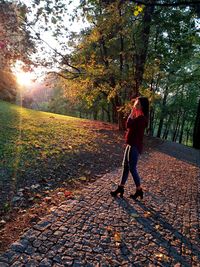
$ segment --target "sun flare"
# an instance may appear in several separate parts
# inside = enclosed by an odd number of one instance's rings
[[[17,81],[20,85],[30,85],[34,82],[32,81],[33,77],[32,74],[28,72],[18,71],[20,72],[16,73]]]
[[[29,71],[24,71],[24,65],[21,61],[17,61],[13,67],[12,70],[14,74],[19,85],[24,86],[29,86],[33,84],[34,83],[33,81],[35,78],[35,76],[33,72]]]

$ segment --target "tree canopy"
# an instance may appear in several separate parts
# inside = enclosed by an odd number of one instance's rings
[[[12,57],[13,61],[23,55],[32,62],[27,62],[29,67],[41,65],[45,67],[48,73],[48,77],[54,77],[51,86],[55,88],[56,96],[49,105],[52,110],[54,105],[58,106],[58,101],[65,99],[66,112],[71,111],[81,114],[91,114],[95,120],[99,118],[118,123],[121,129],[124,125],[124,121],[130,109],[132,98],[141,94],[148,96],[151,102],[150,121],[150,133],[163,138],[169,138],[174,141],[191,143],[199,96],[199,32],[200,28],[199,21],[199,1],[161,1],[156,0],[142,1],[128,1],[122,0],[116,1],[90,0],[80,1],[79,5],[73,11],[73,1],[33,0],[28,4],[19,0],[17,13],[15,8],[16,27],[23,37],[20,41],[20,46],[27,51],[17,49]],[[85,22],[84,26],[79,32],[74,30],[70,25],[69,21],[81,20]],[[45,38],[47,32],[51,32],[56,40],[56,47]],[[11,5],[7,0],[3,4]],[[6,60],[10,65],[9,56]],[[4,46],[1,39],[0,46]],[[29,54],[31,48],[34,53]]]

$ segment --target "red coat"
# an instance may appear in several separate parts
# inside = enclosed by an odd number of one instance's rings
[[[136,146],[136,149],[137,147],[139,153],[141,154],[143,149],[143,140],[145,128],[148,126],[148,121],[146,117],[141,115],[134,119],[128,118],[127,122],[126,143],[127,144],[132,146]]]

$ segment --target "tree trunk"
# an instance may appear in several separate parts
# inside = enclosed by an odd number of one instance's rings
[[[153,136],[153,128],[154,114],[155,113],[153,107],[150,107],[149,120],[149,135],[152,136]]]
[[[101,111],[101,120],[104,121],[105,121],[105,112],[102,106]]]
[[[168,127],[165,132],[164,138],[162,139],[167,140],[168,139],[169,129]]]
[[[93,112],[93,119],[96,120],[97,120],[98,116],[98,112],[97,109],[94,109]]]
[[[174,140],[176,142],[179,135],[180,129],[180,125],[181,127],[180,122],[179,120],[179,123],[178,123],[176,132]]]
[[[189,139],[191,135],[191,131],[192,125],[193,124],[191,120],[187,125],[186,130],[186,145],[188,145]]]
[[[122,29],[122,25],[121,22],[119,27],[120,37],[120,56],[119,54],[120,58],[120,72],[121,76],[120,79],[122,79],[124,64],[124,39],[122,33],[123,27]],[[118,126],[119,130],[125,130],[124,115],[122,111],[119,111],[119,108],[121,105],[122,104],[120,100],[119,102],[119,98],[118,96],[117,103],[119,105],[118,108],[117,113],[118,111]],[[122,18],[122,11],[119,5],[118,8],[120,18]]]
[[[122,33],[123,27],[122,29],[122,25],[121,22],[119,26],[120,38],[120,71],[122,75],[123,67],[123,61],[124,45],[124,39]],[[120,18],[122,18],[122,12],[120,6],[118,6],[118,10]]]
[[[183,139],[183,135],[185,122],[185,112],[183,115],[181,126],[180,134],[179,139],[179,143],[181,144]]]
[[[157,137],[160,138],[161,134],[164,121],[164,117],[165,113],[164,108],[165,110],[167,100],[168,92],[168,88],[167,86],[164,94],[164,96],[162,106],[161,116],[159,124],[157,133]]]
[[[175,142],[176,140],[176,138],[179,126],[179,120],[180,118],[179,113],[178,111],[177,121],[176,122],[174,131],[173,135],[172,140],[173,141]]]
[[[107,116],[106,117],[107,121],[110,122],[111,122],[111,116],[110,105],[108,102],[108,106],[106,110],[106,108],[103,108]]]
[[[199,149],[200,149],[200,99],[198,105],[197,113],[196,117],[195,122],[193,133],[193,147]]]
[[[161,117],[158,128],[157,137],[160,138],[163,126],[164,121],[164,117]]]
[[[123,130],[121,131],[125,130],[126,126],[126,121],[124,117],[124,115],[121,111],[119,112],[118,113],[118,126],[119,130]]]
[[[139,47],[137,47],[137,53],[135,58],[136,62],[135,70],[134,83],[134,90],[133,94],[136,96],[140,95],[139,94],[139,89],[142,83],[144,70],[146,59],[148,47],[149,38],[150,32],[151,22],[154,11],[155,6],[153,5],[151,6],[146,6],[144,10],[144,13],[142,21],[142,29],[141,31],[139,43]],[[155,0],[153,0],[149,2],[153,3],[151,4],[155,3]]]
[[[166,140],[168,136],[171,122],[171,117],[170,115],[166,124],[165,123],[165,128],[162,139],[165,139]]]

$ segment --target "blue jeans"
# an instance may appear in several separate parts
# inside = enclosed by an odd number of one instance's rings
[[[129,172],[129,170],[131,174],[135,183],[136,187],[140,186],[141,182],[140,176],[139,175],[137,171],[137,165],[139,154],[139,153],[136,147],[134,146],[127,145],[124,153],[123,164],[122,162],[123,167],[123,171],[120,184],[125,185],[126,182],[128,178]]]

